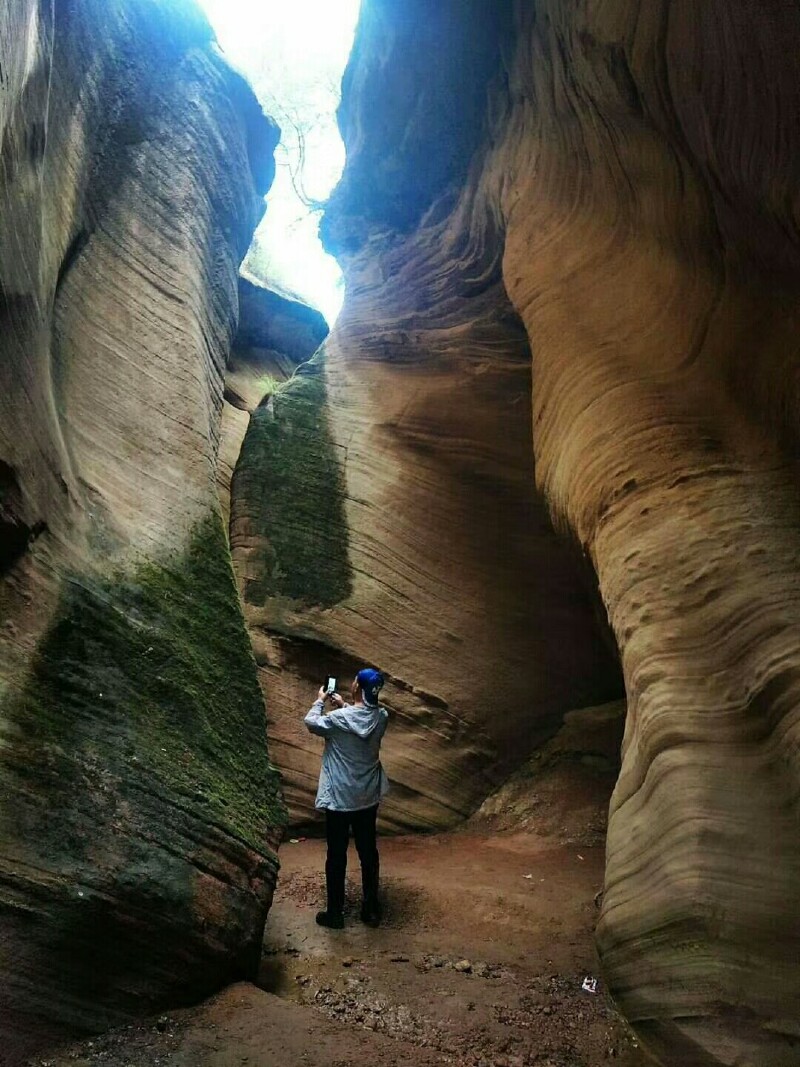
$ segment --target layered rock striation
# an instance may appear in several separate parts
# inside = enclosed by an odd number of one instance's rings
[[[144,1010],[190,1000],[230,979],[254,973],[277,869],[275,850],[284,814],[276,774],[268,762],[263,704],[233,574],[215,486],[224,367],[237,319],[237,272],[271,180],[277,129],[263,117],[251,90],[220,58],[205,18],[189,0],[66,4],[13,0],[0,11],[2,202],[0,237],[0,954],[0,1044],[5,1062],[16,1062],[52,1036],[119,1023]]]
[[[206,23],[186,0],[42,5],[16,0],[1,10],[0,395],[0,938],[7,967],[0,990],[0,1038],[17,1058],[50,1032],[120,1021],[146,1006],[190,997],[253,968],[276,868],[273,847],[282,812],[265,745],[262,700],[233,579],[217,491],[231,519],[230,538],[293,821],[311,819],[319,752],[301,717],[325,672],[345,680],[367,661],[384,668],[393,720],[384,755],[394,788],[382,811],[388,828],[447,827],[472,811],[575,710],[627,695],[621,771],[610,810],[606,882],[597,940],[609,987],[650,1050],[665,1063],[774,1065],[799,1063],[798,637],[800,621],[796,403],[800,94],[792,60],[800,43],[800,12],[781,0],[758,11],[743,0],[607,0],[603,3],[366,0],[344,86],[341,121],[349,162],[322,226],[348,277],[345,309],[330,338],[303,312],[243,287],[244,326],[226,379],[223,368],[236,321],[236,268],[253,227],[275,137],[245,85],[218,59]]]
[[[611,807],[605,896],[597,941],[614,993],[651,1047],[671,1063],[798,1063],[796,1012],[800,939],[797,753],[800,603],[795,575],[800,539],[791,383],[798,342],[794,303],[800,278],[797,202],[800,125],[797,75],[788,59],[800,40],[800,14],[782,3],[766,15],[743,3],[619,5],[579,12],[543,2],[519,18],[519,44],[510,72],[511,113],[499,154],[515,179],[500,197],[507,226],[504,272],[508,290],[536,347],[533,385],[534,443],[539,481],[556,512],[569,523],[593,560],[623,663],[629,706],[622,769]]]
[[[277,708],[296,708],[325,668],[346,673],[366,658],[388,669],[395,716],[386,763],[398,786],[386,820],[393,825],[438,826],[466,811],[565,711],[609,698],[615,676],[576,559],[548,525],[548,512],[592,564],[621,660],[628,706],[621,774],[611,806],[606,886],[597,938],[610,988],[653,1053],[680,1064],[796,1064],[800,939],[798,813],[798,508],[794,395],[800,255],[797,207],[800,111],[794,62],[800,31],[797,5],[778,2],[762,12],[743,2],[562,4],[552,0],[507,5],[398,3],[374,0],[364,5],[340,115],[349,161],[323,227],[347,274],[347,302],[319,365],[318,404],[328,397],[313,438],[341,469],[338,557],[347,559],[350,581],[303,597],[303,580],[262,589],[265,669],[273,672]],[[292,810],[302,814],[314,782],[300,729],[287,724],[281,749]]]
[[[311,820],[321,749],[303,728],[302,715],[327,672],[347,686],[359,667],[374,662],[387,674],[386,702],[394,715],[383,752],[393,788],[380,810],[387,829],[434,829],[452,825],[467,814],[558,725],[565,710],[619,696],[621,685],[612,642],[606,644],[598,621],[591,572],[574,546],[556,536],[534,481],[530,412],[530,351],[524,329],[505,294],[501,276],[502,235],[493,209],[481,141],[487,82],[499,63],[498,42],[479,26],[495,22],[485,5],[471,5],[480,21],[474,27],[448,6],[400,16],[392,5],[368,4],[345,83],[342,123],[350,161],[324,221],[325,236],[345,267],[348,298],[329,341],[248,431],[234,485],[241,486],[251,535],[260,534],[270,551],[252,557],[244,591],[255,649],[269,697],[272,753],[282,772],[291,816],[298,825]],[[432,73],[422,98],[412,69],[395,76],[404,58]],[[370,105],[387,77],[380,113]],[[441,61],[427,65],[438,47]]]

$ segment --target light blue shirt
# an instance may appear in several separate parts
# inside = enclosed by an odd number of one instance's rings
[[[323,715],[323,701],[317,700],[306,715],[305,723],[309,731],[324,738],[325,744],[315,806],[319,809],[329,809],[335,811],[353,811],[368,808],[378,804],[389,788],[388,780],[379,760],[380,745],[388,723],[388,712],[380,706],[361,706],[347,705]]]

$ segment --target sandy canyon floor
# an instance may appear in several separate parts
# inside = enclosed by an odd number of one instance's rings
[[[316,927],[313,915],[322,902],[323,841],[303,840],[282,846],[280,882],[268,922],[259,985],[237,984],[196,1008],[176,1012],[84,1042],[34,1063],[56,1067],[322,1067],[455,1064],[467,1067],[588,1067],[608,1063],[637,1067],[648,1062],[598,982],[596,994],[583,991],[583,978],[599,976],[592,936],[603,873],[602,798],[586,794],[585,784],[565,775],[555,792],[585,801],[553,815],[552,795],[547,800],[548,826],[536,819],[514,819],[516,830],[478,822],[450,834],[382,839],[381,848],[386,917],[380,930],[367,929],[358,921],[357,860],[351,845],[347,929],[335,932]]]

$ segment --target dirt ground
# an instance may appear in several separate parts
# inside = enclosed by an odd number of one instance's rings
[[[599,976],[592,936],[603,873],[602,829],[584,792],[581,808],[542,829],[513,832],[482,821],[450,834],[383,839],[380,844],[387,917],[378,931],[358,922],[357,861],[351,845],[347,926],[342,932],[317,928],[313,915],[322,902],[323,841],[307,840],[282,845],[280,882],[269,919],[258,986],[238,984],[200,1006],[108,1034],[35,1063],[51,1067],[323,1067],[454,1064],[465,1067],[589,1067],[609,1063],[638,1067],[648,1062],[608,1000],[601,980],[595,994],[582,990],[583,978]]]

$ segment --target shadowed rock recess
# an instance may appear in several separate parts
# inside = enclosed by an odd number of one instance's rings
[[[239,276],[239,323],[225,373],[225,387],[217,474],[220,497],[226,522],[230,524],[232,478],[251,419],[260,407],[266,407],[270,414],[274,409],[273,398],[279,387],[291,377],[300,364],[309,360],[327,335],[328,327],[322,315],[293,295],[265,285],[250,277]]]
[[[0,247],[0,953],[0,1059],[13,1064],[54,1036],[121,1023],[144,1010],[189,1001],[235,978],[254,975],[277,870],[276,846],[285,817],[276,774],[268,762],[263,701],[240,607],[217,496],[216,464],[225,363],[237,317],[237,273],[272,177],[277,128],[263,117],[251,90],[220,58],[205,19],[191,2],[11,2],[0,9],[0,136],[2,140]]]

